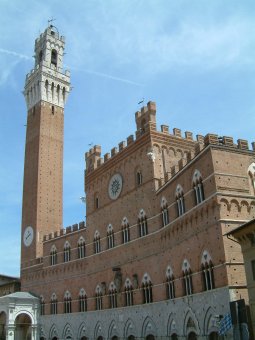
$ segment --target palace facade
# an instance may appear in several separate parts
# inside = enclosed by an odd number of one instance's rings
[[[96,145],[85,154],[85,168],[86,220],[66,228],[62,228],[62,203],[63,139],[64,105],[70,89],[70,74],[62,69],[64,45],[64,38],[51,26],[35,41],[35,68],[27,75],[24,93],[28,108],[23,200],[22,232],[21,279],[22,290],[40,298],[40,313],[37,325],[39,339],[128,339],[143,338],[150,340],[158,338],[183,339],[219,339],[219,321],[230,312],[229,302],[243,298],[249,304],[244,266],[240,245],[228,239],[226,233],[255,217],[255,192],[254,182],[255,143],[249,150],[248,141],[240,139],[236,142],[230,137],[220,137],[216,134],[198,135],[193,139],[193,133],[175,128],[171,132],[166,124],[157,130],[156,103],[151,101],[135,114],[136,132],[102,157],[100,145]],[[226,333],[228,339],[233,339],[233,328]]]

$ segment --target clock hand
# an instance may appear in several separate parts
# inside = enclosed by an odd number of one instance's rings
[[[30,237],[31,233],[30,233],[26,236],[26,240]]]

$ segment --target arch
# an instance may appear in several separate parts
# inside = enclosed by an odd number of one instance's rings
[[[82,322],[80,326],[79,325],[78,334],[78,339],[82,339],[85,338],[84,340],[87,338],[88,338],[87,331],[86,327],[85,322]]]
[[[133,336],[134,338],[136,333],[137,334],[136,330],[135,325],[132,319],[129,318],[126,322],[124,328],[124,337],[127,339]]]
[[[120,337],[119,333],[117,329],[117,325],[115,321],[116,320],[112,320],[109,327],[108,332],[108,339],[112,339],[113,337],[115,340],[116,336],[117,338],[116,340]]]
[[[165,282],[166,290],[166,295],[167,299],[171,299],[175,298],[175,283],[174,278],[173,271],[170,265],[168,265],[166,271],[166,284]]]
[[[121,226],[124,227],[129,225],[129,222],[126,216],[122,219]]]
[[[26,312],[22,311],[16,315],[15,320],[15,337],[17,337],[19,339],[31,339],[31,332],[32,320],[31,316]]]
[[[202,177],[200,172],[197,168],[194,172],[192,179],[192,183],[194,184],[198,184],[202,179]]]
[[[147,236],[148,232],[147,217],[145,211],[142,209],[140,209],[138,217],[138,233],[139,237]]]
[[[236,205],[238,213],[239,211],[240,213],[241,209],[239,202],[235,199],[232,199],[230,202],[230,210],[232,210],[232,204],[233,206]]]
[[[204,334],[208,334],[208,335],[212,333],[216,332],[217,336],[218,334],[218,330],[219,330],[217,326],[216,325],[215,314],[216,314],[212,307],[211,306],[207,306],[209,307],[206,310],[204,320],[203,329],[204,327],[203,332]],[[210,340],[210,335],[209,338]],[[214,339],[213,337],[212,339]]]
[[[102,325],[100,321],[98,321],[95,327],[94,334],[94,339],[98,339],[100,337],[103,339],[102,333],[103,335],[102,329]]]
[[[141,336],[145,338],[152,336],[154,336],[155,338],[157,333],[155,324],[151,318],[147,316],[144,321],[143,324],[142,328],[142,332]],[[150,337],[149,339],[151,339]]]
[[[59,339],[59,333],[56,325],[54,323],[51,327],[49,334],[49,339]]]
[[[222,205],[225,205],[227,209],[227,211],[230,211],[230,204],[228,200],[224,198],[221,198],[220,201],[221,204],[222,202],[221,206],[222,208]]]
[[[108,224],[107,229],[107,233],[109,233],[113,232],[113,228],[112,224]]]
[[[72,329],[70,324],[68,323],[67,323],[64,328],[62,337],[64,340],[68,339],[72,339],[74,338]]]
[[[77,243],[78,257],[80,259],[85,257],[86,253],[86,249],[85,240],[83,236],[80,236],[80,237]]]
[[[196,335],[199,334],[199,326],[198,321],[195,315],[191,309],[189,308],[186,313],[185,316],[183,326],[184,327],[183,332],[184,335],[189,336],[190,333],[195,333]],[[193,339],[192,337],[191,339]]]
[[[71,259],[71,247],[69,242],[67,241],[65,241],[63,251],[64,249],[63,253],[64,257],[64,262],[69,262]]]
[[[57,66],[58,53],[57,52],[55,49],[52,49],[51,54],[51,64],[52,64],[56,66]]]
[[[40,340],[46,340],[46,334],[44,330],[43,326],[40,327],[39,336]]]
[[[152,285],[152,283],[150,277],[147,273],[145,273],[142,280],[142,287],[143,299],[143,303],[149,303],[153,302]]]
[[[168,337],[172,336],[172,334],[176,333],[176,323],[174,318],[173,313],[170,313],[168,320],[167,327],[167,333]]]

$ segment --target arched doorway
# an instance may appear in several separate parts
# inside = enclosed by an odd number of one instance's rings
[[[155,340],[155,337],[152,335],[150,334],[146,336],[146,340]]]
[[[88,340],[86,336],[84,336],[79,340]]]
[[[171,340],[177,340],[178,338],[177,334],[175,333],[171,335]]]
[[[219,337],[218,333],[214,331],[215,332],[211,332],[209,335],[209,340],[218,340],[219,338]]]
[[[135,340],[135,337],[133,335],[129,335],[131,336],[128,336],[128,340]]]
[[[53,337],[52,340],[58,340],[58,338],[57,337]]]
[[[5,340],[6,338],[6,314],[3,312],[1,312],[0,315],[0,340]]]
[[[190,332],[188,335],[188,340],[197,340],[197,336],[195,332]]]
[[[24,313],[18,315],[15,321],[15,340],[31,340],[31,320],[30,316]]]

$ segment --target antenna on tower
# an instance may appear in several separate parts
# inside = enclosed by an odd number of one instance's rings
[[[56,20],[56,19],[52,17],[52,18],[48,20],[48,27],[51,26],[52,26],[52,22]]]

